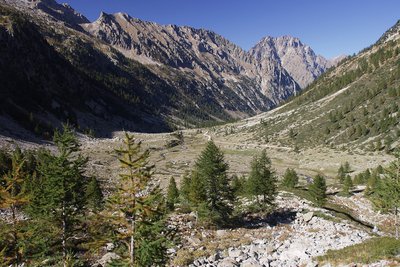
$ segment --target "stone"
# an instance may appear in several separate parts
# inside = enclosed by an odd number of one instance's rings
[[[226,258],[222,260],[222,261],[217,264],[217,267],[230,267],[239,266],[239,265],[234,259],[230,258]]]
[[[217,229],[216,234],[217,237],[221,237],[225,236],[227,232],[225,231],[227,230],[218,230]]]
[[[248,259],[246,260],[241,263],[241,267],[262,267],[262,266],[259,262],[254,259]]]
[[[230,249],[229,247],[228,252],[229,257],[234,258],[238,257],[242,255],[243,255],[243,251],[239,249],[231,248]]]
[[[108,252],[112,252],[110,251],[114,250],[115,246],[114,244],[110,242],[111,243],[107,243],[106,246],[106,251]]]
[[[308,263],[307,261],[306,267],[318,267],[318,262],[313,261],[309,261]]]
[[[196,246],[200,244],[201,244],[201,240],[195,237],[191,237],[187,238],[187,240],[189,243],[190,244]]]
[[[109,252],[104,255],[103,256],[100,260],[97,261],[95,266],[108,266],[106,265],[112,261],[112,260],[116,260],[120,259],[120,256],[115,253],[111,252]]]
[[[313,218],[314,214],[313,212],[307,212],[309,213],[305,213],[303,216],[303,220],[306,222],[312,221],[310,220]]]

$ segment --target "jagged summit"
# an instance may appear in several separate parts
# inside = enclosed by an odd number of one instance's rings
[[[337,64],[339,61],[330,61],[321,56],[315,54],[315,52],[307,45],[303,44],[299,38],[286,35],[281,37],[272,37],[268,36],[261,39],[250,51],[250,53],[260,60],[267,58],[272,55],[276,55],[279,59],[283,67],[300,86],[302,88],[304,88],[329,68]]]
[[[250,89],[251,94],[258,92],[266,96],[277,104],[293,94],[293,90],[300,90],[299,86],[275,58],[267,59],[268,63],[260,64],[252,55],[215,32],[203,29],[198,29],[186,26],[168,25],[163,25],[134,18],[124,13],[108,14],[103,13],[97,20],[92,23],[83,24],[82,27],[90,34],[112,45],[127,56],[146,64],[153,63],[160,64],[190,72],[198,79],[214,80],[215,83],[222,82],[231,87],[237,86],[227,84],[245,79],[249,79],[255,82],[250,88],[232,88],[240,95],[247,95]]]
[[[265,45],[258,50],[246,51],[222,36],[210,30],[193,28],[188,26],[164,25],[138,19],[122,12],[111,14],[102,12],[96,21],[91,22],[67,4],[59,4],[53,0],[17,0],[0,0],[0,3],[6,3],[10,6],[30,15],[30,21],[38,26],[43,37],[60,55],[67,62],[88,75],[87,87],[101,85],[105,91],[109,91],[116,95],[116,100],[131,101],[136,106],[135,112],[144,108],[148,113],[164,120],[169,120],[178,125],[192,126],[205,121],[222,121],[247,117],[272,109],[301,90],[300,82],[303,77],[294,76],[285,60],[284,54],[290,56],[290,50],[297,48],[304,48],[306,54],[312,54],[312,49],[303,45],[299,39],[288,36],[282,37],[282,48],[277,47],[277,38],[264,38]],[[48,33],[56,30],[56,35]],[[93,110],[92,102],[87,101]],[[297,64],[301,68],[307,65]]]

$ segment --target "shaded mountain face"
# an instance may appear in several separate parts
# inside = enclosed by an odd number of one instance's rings
[[[281,37],[265,37],[250,50],[250,53],[259,61],[263,64],[265,60],[269,61],[272,55],[279,61],[281,65],[297,83],[302,88],[304,88],[312,82],[329,68],[338,64],[343,58],[343,56],[335,58],[334,60],[328,60],[321,56],[315,54],[313,50],[309,46],[305,45],[297,38],[289,36],[283,36]]]
[[[0,82],[1,86],[0,97],[0,115],[13,119],[25,128],[45,137],[51,137],[53,127],[58,127],[63,122],[68,122],[78,127],[83,131],[91,129],[103,134],[122,128],[134,130],[140,128],[147,131],[154,131],[167,130],[169,127],[158,114],[156,109],[147,103],[157,102],[161,105],[172,105],[164,100],[171,99],[172,88],[149,71],[136,64],[122,60],[119,66],[114,65],[107,56],[103,54],[91,44],[81,40],[81,36],[67,35],[53,35],[50,39],[45,39],[38,26],[24,18],[22,14],[16,12],[12,9],[0,6]],[[145,90],[151,83],[155,85],[158,91]],[[12,129],[6,129],[8,125],[1,125],[0,130],[7,131],[12,134]],[[117,58],[119,54],[111,52],[109,56]],[[158,106],[158,110],[167,111]],[[49,44],[57,42],[57,46]],[[64,52],[59,54],[58,49]]]

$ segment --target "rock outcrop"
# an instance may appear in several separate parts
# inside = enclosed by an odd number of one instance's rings
[[[95,22],[80,25],[90,34],[112,45],[126,56],[146,64],[160,64],[189,73],[197,80],[205,80],[214,82],[211,88],[220,83],[224,84],[229,89],[241,97],[249,100],[250,106],[255,106],[261,101],[265,105],[269,105],[262,100],[264,95],[276,105],[284,100],[300,89],[294,80],[280,64],[279,59],[273,55],[265,54],[262,62],[228,40],[212,31],[183,26],[169,25],[162,25],[133,18],[124,13],[108,14],[102,12],[99,18]]]
[[[316,55],[314,51],[309,46],[304,44],[297,38],[289,36],[284,36],[280,37],[265,37],[250,50],[250,53],[255,56],[258,61],[263,64],[265,60],[268,60],[274,56],[281,65],[299,85],[301,88],[305,88],[309,84],[328,69],[333,66],[337,65],[343,58],[343,56],[337,57],[333,60],[329,60],[319,55]]]

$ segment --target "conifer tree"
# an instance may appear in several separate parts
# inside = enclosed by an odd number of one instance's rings
[[[232,180],[232,189],[235,197],[242,196],[246,193],[246,184],[247,182],[245,176],[238,177],[237,175],[233,175]]]
[[[93,211],[98,211],[102,209],[104,204],[104,200],[102,191],[100,185],[99,181],[94,177],[90,177],[86,187],[85,193],[86,207]]]
[[[397,240],[399,238],[398,221],[398,212],[400,205],[400,149],[398,149],[393,153],[396,158],[384,172],[384,177],[378,185],[375,190],[373,198],[373,202],[381,209],[386,212],[390,212],[394,215],[395,219],[395,235]]]
[[[343,188],[342,193],[347,196],[351,195],[351,191],[353,187],[353,183],[350,175],[346,175],[346,177],[343,184]]]
[[[24,251],[23,242],[27,234],[24,228],[24,222],[17,218],[17,214],[20,209],[28,203],[29,197],[25,189],[25,183],[27,174],[23,171],[25,159],[18,149],[12,154],[11,166],[11,170],[3,176],[3,181],[0,185],[0,208],[9,210],[11,214],[9,223],[4,223],[0,230],[1,239],[6,238],[2,241],[5,243],[5,247],[0,247],[0,251],[3,251],[4,255],[2,255],[3,260],[0,264],[16,266],[22,263],[23,259],[23,253]]]
[[[53,237],[61,247],[59,249],[62,253],[63,265],[67,266],[67,259],[69,251],[74,249],[77,244],[70,242],[74,238],[78,238],[83,234],[79,225],[79,219],[83,217],[85,201],[84,193],[85,183],[84,170],[88,159],[79,154],[80,146],[72,129],[68,126],[64,126],[63,132],[56,131],[54,135],[54,141],[58,149],[58,155],[53,155],[47,151],[43,155],[38,165],[38,171],[40,174],[40,178],[34,190],[29,208],[30,215],[37,223],[37,225],[49,225],[50,229],[38,229],[47,233],[51,228],[57,236]],[[55,254],[58,250],[57,246],[51,248]]]
[[[186,200],[187,202],[189,199],[189,197],[191,189],[191,178],[189,174],[190,173],[186,173],[183,177],[181,181],[180,190],[180,197]]]
[[[368,195],[370,196],[374,194],[376,190],[380,185],[381,179],[380,180],[380,175],[376,169],[370,174],[370,175],[367,181],[367,185],[364,193],[368,196]]]
[[[127,265],[132,267],[141,266],[164,265],[166,258],[166,247],[167,243],[165,223],[164,219],[165,209],[165,202],[159,187],[153,184],[152,177],[153,167],[148,164],[149,150],[141,151],[141,142],[136,143],[134,137],[126,133],[123,148],[116,150],[120,156],[119,160],[123,171],[120,175],[117,191],[109,198],[107,216],[114,228],[116,241],[125,245],[128,250],[128,256],[123,258],[122,262]]]
[[[346,161],[343,166],[344,173],[348,174],[349,173],[351,172],[351,168],[349,162]]]
[[[345,173],[344,167],[345,166],[341,165],[338,170],[338,172],[337,177],[340,183],[343,184],[346,176],[346,171]]]
[[[316,204],[316,205],[321,206],[325,205],[326,199],[326,192],[327,188],[325,178],[321,175],[319,174],[314,177],[313,182],[309,187],[309,191],[310,195]]]
[[[260,156],[255,156],[251,163],[251,170],[249,175],[248,184],[249,190],[252,195],[256,197],[258,202],[258,196],[261,195],[263,204],[266,204],[270,206],[274,206],[274,201],[277,194],[277,179],[274,172],[271,167],[271,162],[266,153],[266,150],[263,150]]]
[[[170,210],[174,210],[174,209],[179,197],[179,192],[177,188],[176,182],[174,178],[175,177],[171,177],[169,183],[167,194],[166,204],[168,209]]]
[[[189,197],[190,201],[197,207],[201,209],[203,216],[206,216],[210,218],[212,223],[219,225],[226,223],[230,216],[233,210],[232,205],[234,198],[229,179],[227,175],[228,165],[224,160],[224,156],[222,152],[212,141],[209,141],[196,162],[191,177],[191,187]]]
[[[284,175],[282,182],[282,186],[289,188],[293,188],[298,184],[298,180],[299,180],[298,176],[295,170],[293,169],[287,168]]]

